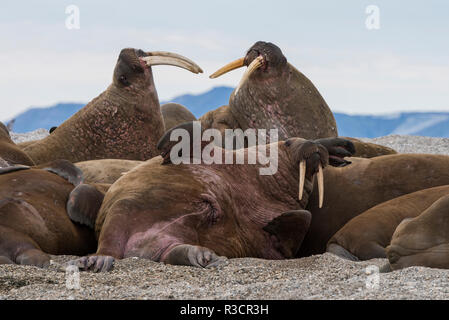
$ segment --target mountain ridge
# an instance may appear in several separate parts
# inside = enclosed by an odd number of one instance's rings
[[[372,138],[393,134],[412,135],[417,135],[435,137],[449,137],[449,112],[405,112],[383,115],[351,115],[338,112],[334,112],[340,136],[344,136]],[[13,132],[22,133],[31,131],[41,128],[49,129],[54,126],[58,126],[86,104],[81,103],[59,103],[49,107],[39,108],[33,107],[23,112],[16,116],[13,128]],[[201,94],[184,94],[162,102],[161,105],[165,103],[172,102],[178,103],[185,106],[197,117],[199,117],[208,111],[224,105],[228,105],[229,97],[234,88],[223,86],[215,87]]]

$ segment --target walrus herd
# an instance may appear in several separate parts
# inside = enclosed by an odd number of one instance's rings
[[[76,255],[82,257],[70,262],[83,270],[99,272],[112,270],[115,259],[138,257],[164,263],[202,267],[215,267],[227,258],[252,257],[267,259],[290,259],[328,252],[356,261],[377,258],[388,258],[391,271],[413,265],[449,269],[449,156],[420,154],[397,154],[395,150],[349,137],[339,137],[334,116],[318,90],[308,78],[289,63],[280,48],[273,43],[258,41],[240,58],[219,69],[209,77],[215,78],[237,68],[246,67],[244,75],[229,99],[229,104],[208,112],[198,119],[184,106],[172,103],[160,106],[151,67],[162,64],[177,66],[196,74],[204,72],[195,62],[176,53],[125,48],[120,52],[109,88],[41,140],[15,146],[5,125],[0,126],[0,264],[12,263],[47,267],[50,262],[49,255]],[[231,131],[232,145],[225,143]],[[251,139],[251,132],[257,132],[257,139]],[[240,131],[243,143],[237,144]]]

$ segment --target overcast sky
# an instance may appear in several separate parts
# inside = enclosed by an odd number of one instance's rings
[[[244,70],[235,71],[213,81],[207,76],[226,63],[242,56],[251,45],[258,40],[271,41],[279,46],[288,60],[307,76],[317,87],[333,111],[362,114],[374,114],[416,110],[424,111],[449,110],[449,1],[334,1],[286,1],[278,0],[174,1],[71,1],[51,0],[35,2],[17,0],[0,2],[0,64],[1,68],[0,89],[1,94],[0,119],[4,121],[32,106],[47,106],[60,102],[87,102],[98,95],[110,84],[115,63],[120,50],[125,47],[178,52],[196,61],[206,72],[200,76],[178,68],[166,66],[153,66],[156,86],[161,101],[185,93],[200,93],[219,85],[236,86]],[[74,4],[80,9],[80,29],[66,29],[66,6]],[[368,29],[366,7],[375,4],[380,10],[380,29]]]

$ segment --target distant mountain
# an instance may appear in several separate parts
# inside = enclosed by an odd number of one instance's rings
[[[372,138],[393,134],[410,135],[437,137],[449,137],[449,113],[441,112],[423,113],[413,112],[400,113],[382,116],[354,115],[350,115],[339,113],[334,113],[337,124],[339,136],[363,137]]]
[[[168,101],[162,102],[161,105],[169,102],[173,102],[181,104],[185,106],[198,118],[208,111],[215,109],[220,106],[228,104],[230,95],[235,88],[221,86],[223,87],[216,87],[202,94],[197,95],[187,94],[174,98]]]
[[[84,106],[82,103],[60,103],[50,107],[40,108],[31,108],[24,112],[16,116],[12,131],[19,133],[23,133],[35,130],[41,128],[49,129],[54,126],[58,126]]]
[[[449,112],[429,112],[425,113],[413,112],[405,112],[382,116],[360,115],[349,115],[341,113],[334,113],[336,120],[340,136],[363,137],[372,138],[392,134],[415,135],[437,137],[449,137]],[[60,124],[84,106],[82,103],[62,103],[46,108],[32,108],[18,115],[13,127],[13,131],[19,133],[31,131],[40,128],[48,129],[52,127]],[[229,87],[216,87],[204,93],[196,95],[190,94],[186,94],[160,103],[174,102],[179,103],[185,106],[197,117],[199,117],[208,111],[227,104],[233,88]]]

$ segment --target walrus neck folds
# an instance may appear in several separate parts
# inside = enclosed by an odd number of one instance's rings
[[[269,77],[261,77],[256,74],[254,74],[243,84],[238,92],[231,94],[229,102],[230,111],[242,129],[245,130],[249,128],[266,129],[270,129],[274,128],[278,129],[279,140],[284,140],[292,136],[292,130],[291,128],[298,125],[294,113],[295,95],[291,93],[296,89],[292,86],[290,65],[288,64],[277,73]]]
[[[230,111],[242,130],[250,128],[263,129],[278,129],[279,140],[285,140],[291,137],[301,137],[307,139],[334,137],[338,136],[336,122],[330,110],[322,96],[310,80],[290,64],[286,63],[278,72],[270,71],[271,76],[260,76],[265,73],[262,69],[255,72],[240,86],[239,90],[232,93],[229,102]],[[304,117],[310,120],[304,122]]]

